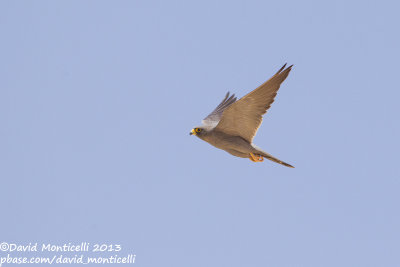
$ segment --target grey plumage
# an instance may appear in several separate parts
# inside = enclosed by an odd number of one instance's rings
[[[208,125],[212,126],[216,126],[220,120],[222,116],[223,111],[230,105],[234,103],[236,100],[237,99],[233,93],[230,97],[230,93],[228,92],[223,100],[207,117],[203,119],[202,123]]]
[[[286,68],[286,63],[278,72],[267,81],[260,86],[237,101],[235,95],[228,92],[222,102],[202,121],[203,125],[192,129],[191,133],[203,140],[218,148],[222,149],[235,156],[245,158],[249,158],[253,161],[262,161],[263,157],[288,167],[294,167],[289,164],[282,161],[276,158],[257,147],[252,143],[258,129],[262,121],[262,115],[264,115],[274,101],[274,99],[281,84],[287,77],[293,65]]]

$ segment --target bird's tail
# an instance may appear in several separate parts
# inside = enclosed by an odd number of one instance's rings
[[[295,167],[291,165],[278,159],[267,153],[262,153],[264,154],[260,154],[264,157],[270,160],[283,165],[287,167],[293,168]]]
[[[295,167],[291,165],[278,159],[273,156],[269,154],[257,147],[255,147],[258,151],[254,154],[258,153],[262,156],[270,160],[285,166],[288,167],[293,168]]]

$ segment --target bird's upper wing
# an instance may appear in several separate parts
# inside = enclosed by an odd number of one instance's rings
[[[281,84],[287,77],[293,65],[290,66],[285,69],[286,63],[278,72],[267,81],[257,88],[239,100],[232,104],[224,110],[219,122],[215,129],[219,130],[231,135],[240,136],[251,143],[262,121],[262,115],[266,113],[273,101]]]
[[[222,116],[223,111],[229,106],[236,101],[237,98],[236,98],[234,94],[230,95],[229,91],[223,100],[207,117],[203,119],[202,123],[207,126],[214,128],[218,123],[220,120]]]

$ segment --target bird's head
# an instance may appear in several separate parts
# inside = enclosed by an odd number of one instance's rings
[[[204,135],[206,131],[204,127],[196,127],[191,130],[190,135],[195,135],[200,138]]]

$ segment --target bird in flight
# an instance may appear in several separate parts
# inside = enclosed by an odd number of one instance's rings
[[[254,162],[262,162],[264,157],[270,160],[288,167],[294,168],[293,166],[276,158],[262,150],[253,144],[253,140],[262,121],[262,117],[270,107],[273,102],[281,83],[286,79],[293,65],[286,68],[286,63],[280,70],[267,81],[260,86],[237,101],[235,95],[228,92],[222,102],[202,121],[202,125],[196,127],[191,130],[190,135],[194,135],[216,147],[238,157],[247,158]]]

